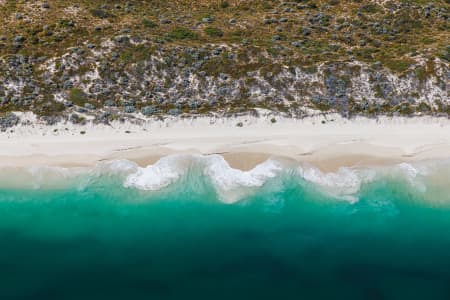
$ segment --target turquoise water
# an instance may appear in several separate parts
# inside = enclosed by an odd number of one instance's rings
[[[0,190],[0,299],[450,299],[450,186],[445,167],[437,175],[402,177],[393,169],[388,169],[358,187],[351,199],[330,193],[330,182],[349,175],[345,172],[323,175],[326,185],[306,179],[291,170],[282,172],[252,186],[239,187],[247,190],[235,201],[225,201],[223,192],[212,178],[196,168],[190,167],[183,175],[160,189],[147,190],[123,185],[128,175],[104,172],[84,173],[64,179],[65,184],[42,186],[51,176],[36,183],[23,182],[21,187],[9,187],[4,183]],[[30,176],[14,177],[30,180],[38,176],[34,170]],[[336,190],[347,187],[337,182]],[[234,176],[257,176],[249,173],[243,174]]]

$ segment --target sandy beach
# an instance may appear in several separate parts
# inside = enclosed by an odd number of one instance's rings
[[[290,119],[267,114],[259,117],[244,116],[229,118],[217,118],[213,117],[168,119],[163,121],[154,119],[138,124],[116,122],[109,125],[93,125],[77,126],[69,123],[50,126],[34,123],[34,125],[21,125],[0,134],[0,166],[39,166],[43,165],[68,167],[91,166],[103,161],[121,159],[127,159],[144,166],[151,164],[163,156],[176,153],[203,154],[221,154],[233,168],[247,170],[270,158],[282,158],[311,164],[325,171],[332,171],[344,166],[349,167],[365,166],[449,158],[450,154],[450,121],[445,118],[419,117],[411,118],[389,118],[385,117],[377,119],[357,118],[349,120],[336,115],[319,115],[303,119]],[[22,119],[33,117],[24,115]]]

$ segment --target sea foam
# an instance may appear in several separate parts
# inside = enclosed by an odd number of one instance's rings
[[[204,174],[209,176],[221,198],[226,202],[232,203],[237,201],[248,193],[248,188],[261,187],[268,179],[276,177],[283,169],[283,167],[281,163],[275,160],[270,159],[256,166],[252,169],[248,171],[244,171],[230,167],[227,161],[222,156],[214,155],[203,160],[204,166]]]
[[[356,202],[358,199],[357,195],[362,185],[374,179],[375,175],[375,171],[371,170],[362,170],[343,167],[338,169],[336,172],[323,172],[317,168],[310,166],[300,166],[297,170],[299,175],[305,180],[318,186],[321,190],[330,195],[352,202]]]
[[[178,180],[187,170],[187,166],[186,164],[189,157],[182,155],[174,155],[161,158],[160,160],[153,165],[150,165],[144,168],[138,168],[136,172],[129,175],[124,182],[124,187],[132,187],[144,190],[155,191],[168,186]]]
[[[359,199],[358,195],[362,187],[372,182],[387,179],[391,181],[397,181],[405,183],[415,192],[425,193],[427,190],[427,181],[431,175],[438,174],[442,174],[448,166],[448,162],[442,160],[439,165],[434,162],[424,162],[412,164],[410,163],[402,163],[389,166],[380,166],[352,168],[346,167],[339,168],[336,172],[324,172],[312,166],[299,166],[297,170],[299,175],[305,180],[317,186],[319,190],[337,198],[356,203]]]
[[[261,188],[270,180],[280,176],[281,182],[286,175],[292,180],[308,183],[320,191],[334,198],[354,203],[358,201],[362,188],[374,181],[402,182],[408,185],[416,193],[427,193],[430,186],[437,190],[448,187],[450,183],[450,160],[411,163],[402,163],[390,166],[366,167],[343,167],[333,172],[325,172],[313,166],[305,164],[293,164],[271,159],[256,165],[253,169],[246,171],[232,168],[226,160],[221,155],[183,155],[179,154],[163,157],[153,164],[146,167],[141,167],[135,163],[127,160],[119,160],[102,162],[93,168],[68,168],[43,166],[39,167],[0,169],[0,187],[9,187],[39,189],[73,186],[83,189],[101,182],[106,177],[112,178],[126,188],[132,188],[150,192],[162,190],[179,181],[189,175],[204,177],[206,181],[201,180],[201,184],[211,184],[217,193],[219,200],[225,203],[233,203],[250,195]]]
[[[136,171],[128,175],[124,182],[124,187],[152,191],[156,191],[165,188],[179,180],[194,168],[210,179],[221,200],[226,203],[234,203],[254,192],[255,188],[262,187],[268,180],[276,177],[285,171],[289,171],[293,166],[284,164],[279,161],[271,159],[259,164],[249,171],[244,171],[232,168],[221,155],[171,155],[162,158],[154,164],[144,168],[136,167]],[[418,178],[424,175],[426,168],[404,163],[388,167],[356,168],[343,167],[334,172],[324,172],[314,166],[306,165],[297,166],[294,172],[299,178],[315,186],[321,191],[330,196],[353,203],[358,202],[358,195],[363,185],[367,184],[384,176],[393,176],[397,178],[402,178],[413,187],[420,191],[425,191],[426,187]]]
[[[218,155],[210,155],[206,156],[194,155],[172,155],[162,158],[154,164],[143,168],[139,168],[125,179],[124,186],[130,188],[136,188],[151,191],[155,191],[164,188],[177,181],[191,170],[195,169],[205,176],[209,178],[224,202],[231,203],[237,201],[239,197],[243,196],[243,188],[261,187],[265,183],[267,179],[275,177],[282,168],[281,163],[274,160],[269,160],[256,166],[253,170],[245,171],[232,168],[222,156]]]

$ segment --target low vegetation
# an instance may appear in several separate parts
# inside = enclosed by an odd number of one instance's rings
[[[448,113],[448,72],[450,60],[450,45],[449,2],[445,0],[427,1],[415,0],[365,1],[320,0],[284,1],[277,0],[175,1],[73,1],[49,0],[45,2],[2,0],[0,7],[0,113],[31,110],[42,116],[62,115],[66,111],[79,110],[83,113],[92,113],[102,107],[111,114],[95,117],[102,122],[120,119],[121,114],[172,115],[218,112],[239,113],[264,108],[298,115],[304,107],[326,111],[337,111],[347,116],[355,115]],[[370,82],[371,90],[365,103],[364,97],[356,94],[358,77]],[[434,98],[424,97],[429,78],[441,93]],[[411,90],[398,92],[393,78],[411,83]],[[303,82],[307,78],[321,78],[316,82]]]

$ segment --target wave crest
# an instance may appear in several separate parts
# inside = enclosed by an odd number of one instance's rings
[[[210,178],[215,186],[217,191],[223,200],[230,203],[235,202],[248,193],[245,189],[246,188],[262,187],[268,179],[276,177],[283,169],[281,162],[270,159],[260,164],[248,171],[244,171],[232,168],[222,156],[214,155],[204,159],[204,174]]]
[[[448,187],[450,180],[450,161],[440,161],[417,163],[413,164],[403,163],[391,166],[366,168],[341,168],[334,172],[324,172],[312,166],[306,165],[294,165],[281,161],[270,159],[257,165],[253,169],[246,171],[232,168],[226,160],[221,155],[183,155],[179,154],[163,157],[155,163],[146,167],[140,167],[136,163],[126,160],[118,160],[100,163],[94,168],[33,167],[20,169],[16,168],[2,169],[0,173],[0,187],[30,188],[34,189],[75,187],[81,189],[101,183],[104,177],[111,177],[114,181],[118,181],[126,188],[133,188],[148,191],[156,191],[161,190],[179,181],[190,173],[195,176],[207,178],[219,196],[219,200],[225,203],[233,203],[250,195],[263,186],[269,180],[284,174],[289,176],[289,180],[295,180],[316,186],[318,191],[321,191],[332,197],[345,200],[354,203],[358,201],[363,187],[374,181],[402,182],[409,185],[415,192],[428,193]]]
[[[138,168],[137,171],[131,174],[125,179],[124,186],[127,187],[132,187],[144,190],[155,191],[168,186],[178,180],[186,171],[186,167],[181,163],[188,158],[185,156],[176,156],[169,156],[161,158],[160,160],[153,165],[150,165],[144,168]]]
[[[375,175],[374,171],[361,170],[343,167],[339,168],[337,172],[322,172],[317,168],[309,166],[309,167],[298,167],[298,173],[303,179],[320,187],[325,192],[330,195],[338,197],[353,203],[358,201],[357,193],[360,191],[362,184],[366,183],[374,179]]]
[[[185,155],[172,155],[162,158],[154,164],[143,168],[139,168],[125,179],[124,186],[128,188],[136,188],[144,190],[155,191],[166,187],[177,181],[192,169],[198,170],[204,175],[208,176],[224,202],[231,203],[237,201],[242,194],[242,189],[256,187],[261,187],[269,178],[273,178],[283,169],[280,162],[273,160],[269,160],[258,165],[250,171],[244,171],[232,168],[222,156],[218,155],[201,156]]]

